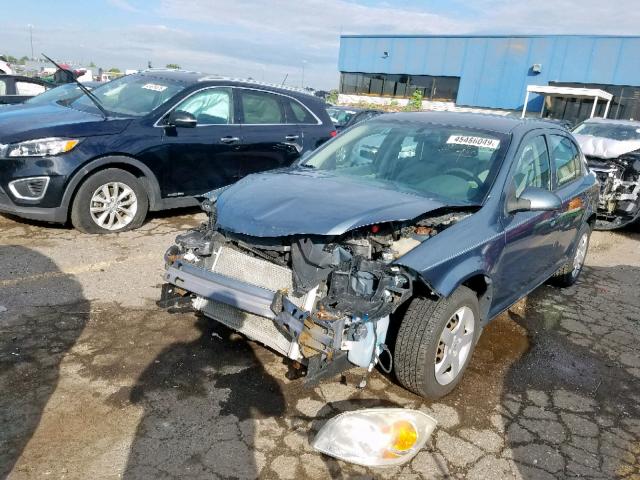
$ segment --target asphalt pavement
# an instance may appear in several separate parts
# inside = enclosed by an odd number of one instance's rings
[[[484,331],[464,380],[451,395],[436,402],[425,401],[401,388],[389,377],[375,371],[364,391],[356,388],[362,372],[357,369],[308,391],[299,380],[287,380],[288,365],[277,354],[185,309],[161,310],[155,304],[160,292],[163,254],[177,233],[205,219],[198,211],[184,210],[154,216],[141,230],[108,236],[87,236],[68,228],[0,217],[0,478],[39,479],[309,478],[466,478],[471,479],[640,478],[640,228],[620,232],[594,232],[585,270],[578,284],[564,291],[544,285],[492,322]],[[312,450],[309,441],[326,420],[340,412],[370,406],[401,406],[423,410],[438,420],[438,427],[425,448],[408,465],[389,469],[369,469],[335,461]]]

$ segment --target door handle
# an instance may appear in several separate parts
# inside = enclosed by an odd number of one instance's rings
[[[230,144],[239,142],[240,139],[238,137],[226,136],[221,138],[220,139],[221,143]]]
[[[299,135],[286,135],[285,138],[286,141],[292,142],[299,139]]]

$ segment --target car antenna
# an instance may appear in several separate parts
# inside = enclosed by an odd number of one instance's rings
[[[101,104],[97,97],[88,90],[82,83],[78,81],[71,71],[71,76],[82,92],[86,94],[99,110],[103,116],[106,121],[109,117],[107,112]],[[43,57],[55,65],[59,70],[66,70],[49,57],[43,53],[40,53]]]

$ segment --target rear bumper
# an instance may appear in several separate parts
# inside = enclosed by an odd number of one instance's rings
[[[20,206],[15,204],[10,198],[4,190],[0,186],[0,213],[5,213],[18,216],[27,219],[56,223],[66,223],[67,217],[67,209],[63,207],[56,207],[48,208],[33,206]]]

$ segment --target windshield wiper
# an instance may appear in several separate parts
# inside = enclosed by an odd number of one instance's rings
[[[80,82],[78,81],[71,71],[71,76],[74,82],[76,83],[83,93],[85,93],[88,97],[95,105],[101,113],[104,119],[104,120],[108,120],[109,116],[107,112],[102,105],[96,96]],[[58,64],[53,60],[45,54],[41,53],[43,57],[55,65],[59,70],[65,70]]]

